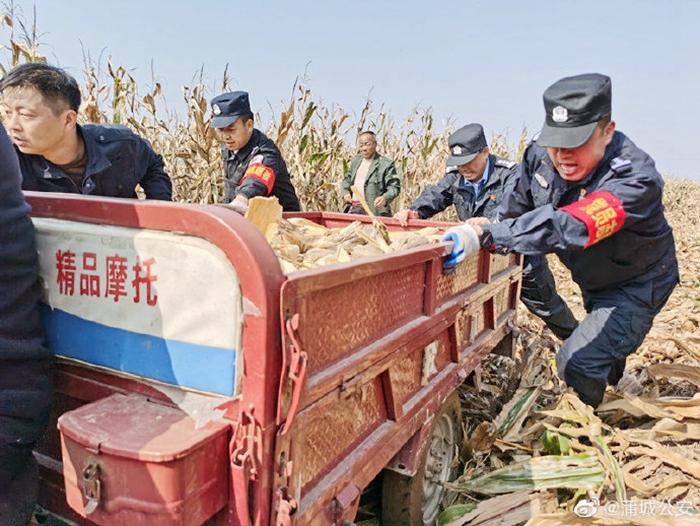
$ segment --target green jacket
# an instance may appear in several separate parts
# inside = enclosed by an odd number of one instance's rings
[[[375,215],[391,217],[392,213],[390,204],[399,194],[401,187],[401,182],[399,178],[393,161],[386,157],[375,154],[368,172],[364,190],[365,198],[371,210]],[[357,171],[364,156],[358,154],[352,159],[347,173],[344,177],[341,187],[341,196],[352,193],[351,187],[354,183]],[[374,205],[374,200],[381,195],[388,202],[385,207],[377,210]],[[346,203],[342,211],[347,212],[350,208],[350,204]]]

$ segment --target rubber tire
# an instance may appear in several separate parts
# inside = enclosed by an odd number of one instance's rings
[[[422,445],[416,475],[411,477],[389,470],[384,470],[382,493],[382,526],[433,526],[442,510],[442,500],[445,489],[426,478],[426,464],[439,445],[443,456],[442,467],[438,477],[442,481],[454,480],[459,475],[459,465],[454,461],[458,453],[458,447],[462,445],[463,426],[461,405],[458,392],[454,391],[443,403],[438,410],[431,424],[431,429]],[[424,517],[424,487],[430,491],[431,499],[426,505],[431,512]],[[446,442],[441,438],[446,432],[453,435]],[[431,463],[433,471],[436,464]]]

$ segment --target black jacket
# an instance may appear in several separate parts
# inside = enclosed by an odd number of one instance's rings
[[[147,199],[172,200],[172,182],[164,170],[162,157],[154,152],[149,143],[124,126],[87,124],[78,127],[78,132],[82,135],[88,155],[87,165],[81,188],[76,185],[71,178],[58,167],[41,156],[18,153],[23,177],[22,188],[26,190],[75,193],[109,197],[136,198],[135,188],[139,184],[143,189]]]
[[[41,293],[38,280],[39,267],[34,237],[34,228],[29,216],[30,207],[25,201],[20,188],[21,177],[16,155],[4,129],[0,134],[0,492],[4,490],[31,453],[31,448],[43,433],[47,424],[51,397],[51,370],[52,358],[44,343],[44,336],[38,305]]]
[[[516,185],[503,205],[501,222],[483,227],[492,234],[494,250],[503,253],[513,251],[525,254],[556,253],[584,292],[593,292],[634,282],[642,282],[666,276],[670,279],[677,279],[677,267],[672,230],[665,218],[662,201],[663,181],[651,158],[622,133],[616,132],[599,165],[581,182],[568,182],[559,177],[545,149],[532,144],[526,150]]]
[[[239,194],[249,199],[258,196],[276,196],[285,211],[300,211],[300,205],[284,160],[274,142],[255,128],[248,143],[236,153],[229,150],[224,146],[223,150],[224,168],[226,177],[224,203],[229,203]]]
[[[420,195],[409,208],[418,212],[420,219],[427,219],[453,205],[461,222],[473,217],[486,217],[490,219],[494,219],[497,209],[504,197],[505,192],[513,185],[518,165],[512,161],[489,154],[489,169],[488,180],[477,198],[474,189],[463,182],[463,177],[455,167],[451,167],[445,175],[434,185],[427,185]]]

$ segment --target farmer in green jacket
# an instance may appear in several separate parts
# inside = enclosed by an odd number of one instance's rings
[[[344,204],[343,212],[365,214],[360,197],[364,198],[373,214],[381,216],[392,217],[392,212],[389,204],[399,195],[401,184],[394,163],[390,158],[377,154],[377,143],[375,134],[371,131],[363,131],[359,137],[359,154],[353,158],[342,182],[342,196]],[[362,196],[356,196],[352,187],[361,192]]]

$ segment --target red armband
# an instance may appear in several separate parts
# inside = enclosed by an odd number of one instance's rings
[[[275,175],[272,169],[260,163],[251,163],[248,167],[243,177],[244,178],[251,177],[260,181],[267,187],[267,195],[270,195],[275,181]]]
[[[587,227],[589,238],[584,249],[610,236],[622,228],[626,215],[621,202],[612,193],[601,191],[591,193],[587,197],[569,205],[564,206],[560,210],[564,211],[583,222]]]

